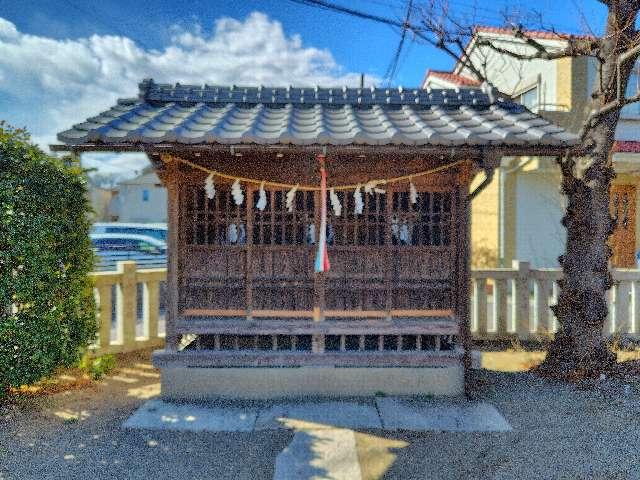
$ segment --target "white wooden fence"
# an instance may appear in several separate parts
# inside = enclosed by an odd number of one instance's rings
[[[533,341],[551,338],[557,327],[557,322],[549,307],[555,303],[558,290],[557,281],[561,276],[560,269],[530,269],[529,263],[514,261],[511,268],[472,270],[471,329],[474,339],[481,340],[517,339]],[[134,261],[119,262],[117,271],[91,273],[95,283],[96,297],[99,307],[99,332],[97,344],[92,348],[95,354],[115,353],[162,345],[164,340],[164,293],[166,277],[166,268],[137,269]],[[603,333],[607,335],[640,336],[640,269],[618,269],[613,271],[614,286],[609,293],[610,313]]]
[[[528,262],[513,261],[512,268],[488,269],[472,270],[471,329],[474,338],[480,340],[515,338],[522,340],[540,340],[551,338],[557,330],[557,321],[550,308],[557,301],[558,287],[557,282],[561,277],[561,269],[531,269]],[[640,269],[614,269],[612,273],[614,285],[608,293],[609,314],[603,332],[605,336],[619,335],[627,337],[637,336],[640,325]]]
[[[117,271],[91,272],[94,280],[96,299],[98,306],[98,338],[96,343],[91,349],[95,355],[126,352],[148,347],[164,345],[164,291],[166,279],[166,268],[143,269],[137,270],[135,261],[118,262]]]

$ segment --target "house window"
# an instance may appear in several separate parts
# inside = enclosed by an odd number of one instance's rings
[[[529,109],[529,110],[536,111],[538,106],[538,87],[536,86],[522,93],[516,98],[516,102],[517,101]]]
[[[148,202],[149,200],[149,190],[145,189],[142,192],[142,201],[144,202]]]

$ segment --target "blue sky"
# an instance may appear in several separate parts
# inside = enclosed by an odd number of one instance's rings
[[[35,141],[43,145],[54,142],[56,133],[109,106],[117,97],[136,95],[136,82],[147,75],[163,81],[198,83],[278,84],[299,83],[303,84],[354,83],[362,71],[370,81],[378,81],[384,76],[399,40],[398,31],[388,26],[282,0],[221,1],[217,0],[104,0],[100,1],[68,0],[0,0],[0,119],[31,129]],[[580,33],[585,32],[585,20],[597,34],[602,29],[604,9],[596,0],[479,1],[449,0],[450,7],[482,24],[502,25],[502,11],[507,5],[512,13],[541,10],[546,22],[559,30]],[[418,86],[427,68],[448,69],[453,63],[446,55],[428,46],[409,41],[403,51],[394,85]],[[403,18],[406,0],[334,0],[339,4],[393,18]],[[97,162],[95,157],[87,157],[87,164],[109,171],[129,174],[144,163],[139,156],[130,161],[121,156],[108,156]]]

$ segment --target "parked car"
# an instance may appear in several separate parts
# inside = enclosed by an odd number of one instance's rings
[[[100,233],[92,233],[90,236],[92,242],[98,259],[96,266],[97,270],[106,270],[115,269],[118,261],[133,260],[141,267],[153,268],[166,266],[166,242],[149,236],[136,234]]]
[[[145,235],[166,242],[167,236],[167,227],[166,223],[131,223],[109,222],[103,222],[101,223],[95,223],[92,227],[91,232],[97,234],[111,233],[122,234],[128,234]]]

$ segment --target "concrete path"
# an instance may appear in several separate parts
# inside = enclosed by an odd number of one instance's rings
[[[370,429],[451,432],[503,432],[512,430],[510,425],[493,406],[485,402],[475,402],[386,397],[355,401],[336,401],[316,402],[310,401],[284,402],[261,406],[239,406],[232,403],[224,406],[203,406],[188,404],[175,404],[154,399],[147,402],[134,413],[124,424],[125,428],[160,430],[224,432],[244,432],[279,429],[304,430],[331,429]]]
[[[344,429],[325,428],[321,429],[300,431],[295,434],[293,440],[276,458],[274,480],[318,480],[322,479],[341,480],[360,480],[362,476],[356,448],[355,434],[352,430]]]
[[[160,430],[223,432],[242,432],[289,429],[296,432],[291,442],[276,458],[274,480],[358,480],[362,478],[354,430],[397,430],[447,432],[499,432],[510,431],[511,427],[495,408],[488,403],[444,400],[384,397],[361,399],[354,401],[288,401],[259,406],[251,405],[240,406],[235,401],[223,406],[212,405],[206,406],[171,403],[153,399],[147,402],[124,423],[124,428]]]
[[[231,407],[204,407],[187,404],[174,404],[155,399],[146,402],[122,425],[126,428],[135,428],[188,431],[233,432],[248,432],[253,431],[257,416],[257,411]]]

